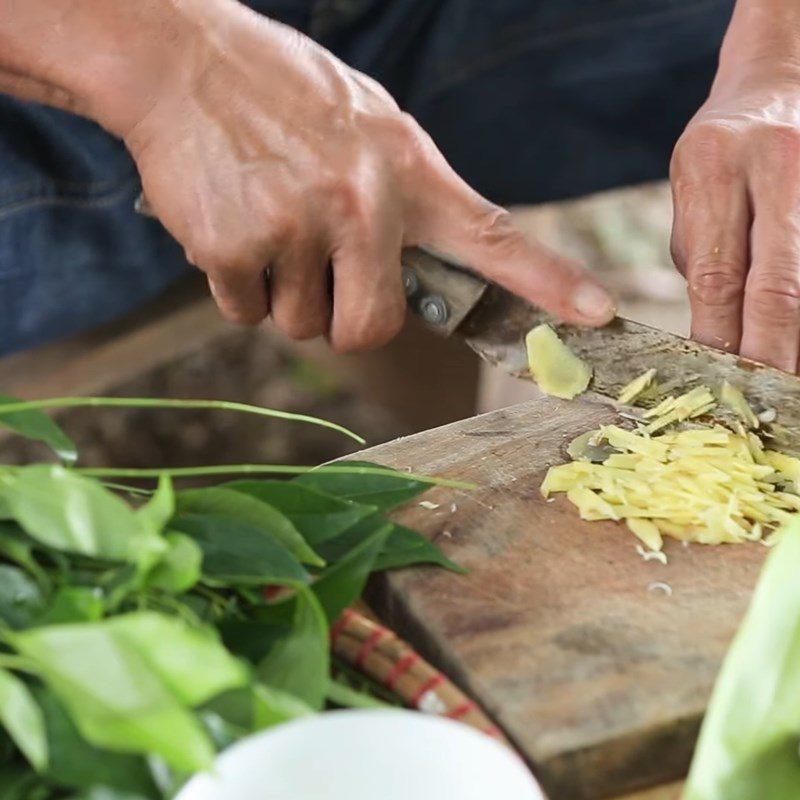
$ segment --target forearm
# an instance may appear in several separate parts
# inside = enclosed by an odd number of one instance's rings
[[[800,4],[795,0],[738,0],[722,49],[720,59],[720,72],[724,77],[732,73],[748,74],[760,74],[762,66],[772,70],[778,60],[787,72],[796,71],[800,76]]]
[[[94,119],[121,136],[146,111],[147,105],[165,82],[182,80],[181,72],[196,38],[193,32],[195,24],[190,13],[198,3],[193,0],[48,0],[0,0],[0,90],[71,110]]]

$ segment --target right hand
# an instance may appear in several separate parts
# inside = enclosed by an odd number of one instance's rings
[[[326,335],[338,352],[380,346],[395,335],[403,324],[405,309],[400,260],[402,246],[423,246],[466,266],[567,321],[584,325],[602,325],[614,315],[612,299],[595,279],[570,262],[527,240],[505,211],[480,196],[455,174],[427,135],[376,82],[350,68],[300,33],[252,13],[234,0],[185,0],[180,7],[191,23],[190,47],[181,48],[177,69],[147,102],[132,102],[118,127],[137,163],[152,210],[185,249],[188,259],[206,274],[214,297],[225,318],[254,325],[269,315],[288,336],[300,339]]]

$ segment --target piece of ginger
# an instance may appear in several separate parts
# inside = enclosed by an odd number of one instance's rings
[[[531,330],[526,337],[526,346],[531,374],[539,388],[545,393],[563,399],[572,399],[587,389],[592,375],[591,369],[566,346],[550,326],[542,324]]]

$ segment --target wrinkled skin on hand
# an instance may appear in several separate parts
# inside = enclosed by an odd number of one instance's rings
[[[743,3],[738,9],[722,51],[721,66],[709,98],[689,125],[675,149],[671,170],[675,210],[672,246],[674,261],[687,280],[692,313],[692,336],[700,341],[791,372],[800,371],[800,60],[800,6],[781,0]]]
[[[466,265],[570,322],[589,325],[604,324],[614,314],[611,298],[577,266],[526,240],[504,211],[475,193],[453,172],[430,139],[376,82],[353,70],[298,32],[263,18],[228,0],[180,3],[195,25],[190,57],[138,119],[130,120],[121,133],[138,165],[148,200],[156,215],[184,247],[190,261],[206,273],[217,304],[227,319],[246,324],[257,324],[269,314],[284,332],[297,340],[326,334],[337,351],[357,350],[381,345],[398,333],[404,319],[405,303],[399,258],[402,246],[423,245]]]

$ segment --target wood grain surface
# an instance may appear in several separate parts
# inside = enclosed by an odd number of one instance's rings
[[[583,401],[564,402],[545,398],[373,448],[365,457],[396,467],[474,482],[479,488],[471,493],[438,488],[426,498],[440,505],[432,510],[414,504],[399,512],[399,520],[426,533],[452,557],[471,570],[467,577],[427,568],[398,572],[379,579],[371,588],[370,600],[383,619],[485,706],[521,750],[554,800],[571,800],[613,797],[684,776],[704,709],[723,656],[747,604],[766,550],[761,546],[685,547],[671,540],[667,542],[668,565],[641,560],[632,534],[616,523],[584,523],[563,496],[546,503],[538,490],[548,466],[565,461],[564,447],[575,435],[616,419],[612,408]]]

